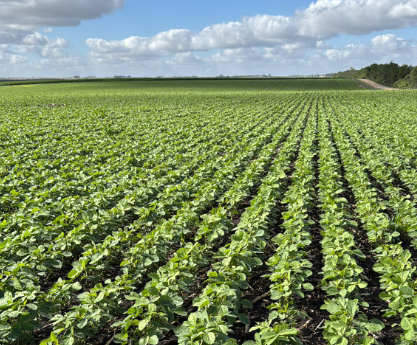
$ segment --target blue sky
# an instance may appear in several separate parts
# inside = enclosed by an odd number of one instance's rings
[[[320,0],[316,1],[236,0],[155,0],[151,1],[125,0],[0,0],[0,77],[69,77],[74,75],[87,76],[93,75],[103,77],[115,75],[148,76],[164,75],[169,76],[194,75],[202,76],[256,74],[288,75],[301,74],[321,74],[347,69],[351,67],[360,68],[375,62],[382,63],[392,61],[402,64],[417,65],[417,0]]]

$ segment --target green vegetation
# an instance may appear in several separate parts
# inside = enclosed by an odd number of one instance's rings
[[[147,91],[165,92],[184,91],[218,91],[222,90],[235,91],[293,91],[316,90],[355,90],[359,89],[357,85],[351,81],[343,79],[333,80],[322,78],[261,78],[257,79],[251,78],[197,78],[188,79],[174,78],[158,79],[126,79],[122,81],[120,79],[84,80],[62,80],[40,81],[26,81],[0,82],[0,86],[31,86],[49,84],[61,84],[57,87],[56,92],[66,92],[71,90],[78,91],[85,90],[89,93],[101,90],[136,90],[139,88],[146,88]]]
[[[382,343],[415,344],[417,340],[417,275],[413,259],[417,249],[417,159],[416,92],[412,90],[394,92],[358,90],[356,82],[346,79],[270,79],[258,80],[131,81],[1,86],[0,91],[0,181],[0,344],[155,344],[169,342],[185,345],[236,344],[254,345],[309,344],[374,344]]]
[[[391,62],[388,64],[377,64],[375,63],[359,70],[351,69],[343,72],[339,72],[334,75],[335,78],[346,78],[365,79],[369,79],[386,86],[406,89],[417,88],[417,67],[413,67],[408,65],[403,65],[401,66],[395,63]]]
[[[411,69],[410,73],[405,76],[404,78],[397,80],[394,84],[394,86],[398,88],[405,89],[417,88],[417,67],[415,67]]]

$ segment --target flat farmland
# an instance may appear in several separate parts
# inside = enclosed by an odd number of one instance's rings
[[[33,84],[0,87],[0,344],[162,344],[200,345],[211,344],[279,345],[284,344],[417,344],[417,91],[362,90],[353,80],[331,79],[163,80],[154,80]]]

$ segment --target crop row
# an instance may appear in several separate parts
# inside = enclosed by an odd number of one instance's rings
[[[149,90],[134,97],[120,94],[104,97],[61,95],[58,102],[42,97],[3,100],[0,184],[0,344],[155,344],[172,341],[182,345],[227,344],[266,345],[323,343],[334,344],[414,344],[417,340],[417,292],[415,259],[417,252],[417,140],[417,132],[410,93],[391,94],[399,106],[397,110],[382,92],[275,92],[273,83],[255,95],[248,92],[178,95],[174,93],[159,94]],[[310,301],[311,295],[320,296],[316,305]]]

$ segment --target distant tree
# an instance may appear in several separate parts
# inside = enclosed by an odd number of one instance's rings
[[[378,64],[374,63],[357,71],[352,67],[346,71],[335,73],[334,77],[363,79],[362,78],[370,79],[378,83],[388,86],[394,86],[404,88],[417,87],[417,67],[413,67],[409,65],[404,64],[401,66],[391,61],[390,63],[384,64]]]
[[[410,75],[410,80],[416,87],[417,85],[417,67],[415,67],[411,70]]]

